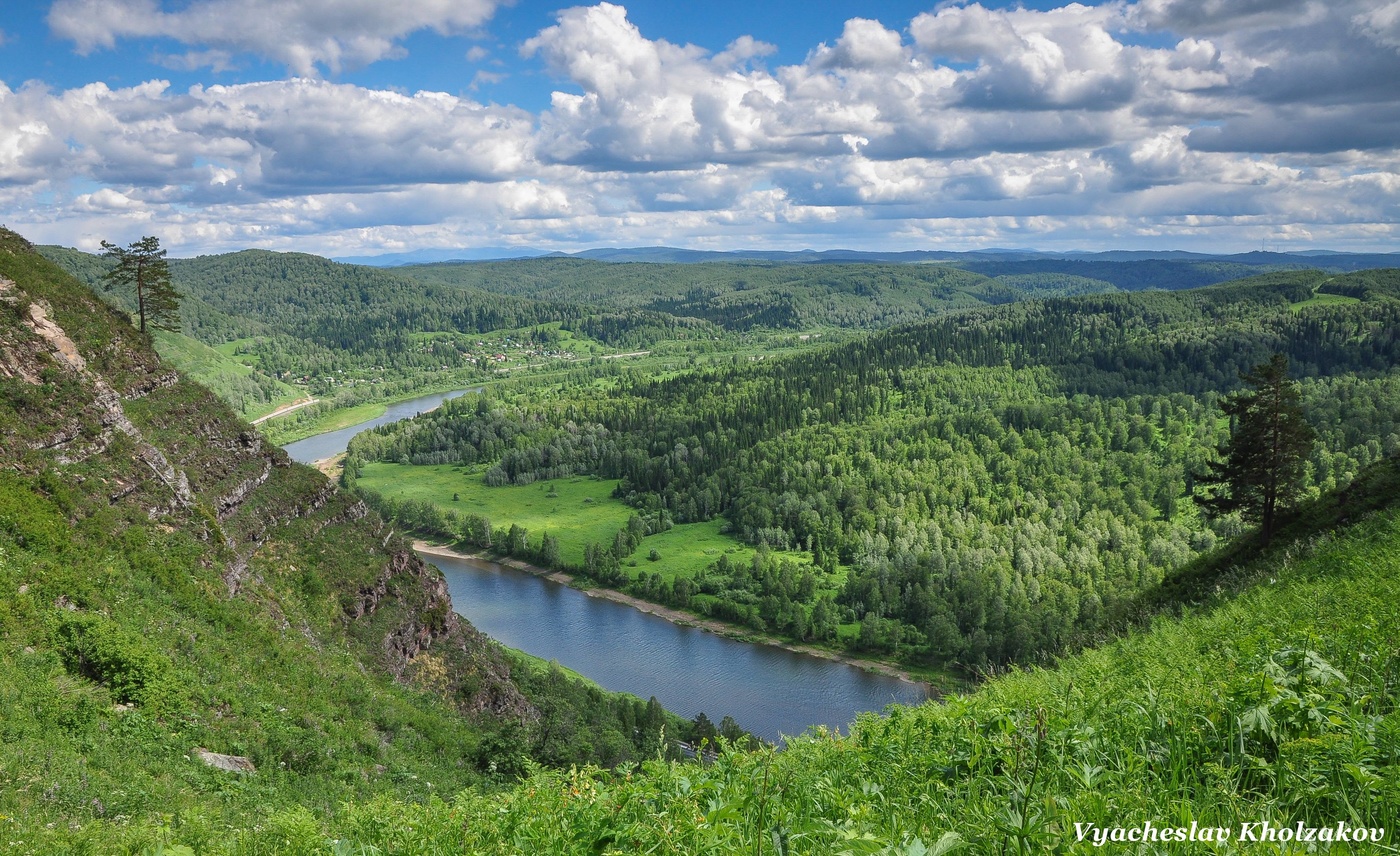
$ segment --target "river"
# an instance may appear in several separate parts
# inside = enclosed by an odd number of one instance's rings
[[[750,732],[770,740],[799,734],[815,723],[843,729],[861,711],[880,710],[890,702],[917,704],[926,698],[922,686],[836,662],[767,645],[744,643],[669,621],[526,572],[480,560],[423,555],[444,572],[456,611],[486,634],[508,646],[565,665],[609,689],[628,692],[644,699],[654,695],[665,708],[691,719],[702,710],[715,724],[727,713]]]
[[[926,698],[922,686],[825,659],[768,646],[734,641],[693,627],[687,627],[528,573],[483,561],[433,556],[423,557],[443,570],[456,611],[485,633],[508,646],[569,667],[610,690],[627,692],[645,699],[654,696],[669,710],[691,719],[702,710],[715,723],[728,714],[749,731],[768,740],[800,734],[813,724],[842,729],[862,711],[879,711],[892,702],[915,704]],[[379,418],[288,444],[285,448],[294,460],[308,464],[342,453],[354,434],[427,411],[477,388],[425,396],[393,404]]]
[[[438,407],[444,401],[453,399],[470,392],[479,392],[482,387],[466,389],[428,395],[390,404],[385,413],[378,417],[346,428],[317,435],[291,443],[283,447],[295,461],[308,464],[335,456],[345,451],[351,438],[363,431],[415,416]]]

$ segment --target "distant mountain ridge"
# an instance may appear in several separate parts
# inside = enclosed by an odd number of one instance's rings
[[[368,255],[333,257],[332,261],[347,264],[356,264],[377,267],[394,267],[404,265],[452,261],[474,261],[531,258],[551,254],[550,251],[527,247],[483,247],[455,249],[438,248]]]
[[[1216,254],[1174,250],[1131,250],[1050,252],[1023,248],[994,248],[972,251],[913,250],[909,251],[868,251],[845,249],[780,251],[776,250],[701,250],[663,246],[622,248],[612,247],[594,248],[573,253],[554,252],[528,247],[492,247],[453,249],[427,249],[387,254],[334,257],[337,262],[383,267],[458,261],[488,261],[539,257],[576,258],[613,262],[696,263],[707,262],[755,262],[792,264],[811,263],[911,263],[999,261],[1074,261],[1117,262],[1155,260],[1176,261],[1214,261],[1263,266],[1304,266],[1347,271],[1400,265],[1400,253],[1352,253],[1321,249],[1292,252],[1254,251],[1236,254]]]

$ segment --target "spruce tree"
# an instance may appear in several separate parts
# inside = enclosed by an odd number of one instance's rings
[[[1303,464],[1313,446],[1317,434],[1305,419],[1297,383],[1288,377],[1288,364],[1286,356],[1278,354],[1240,376],[1254,389],[1226,397],[1220,406],[1231,421],[1230,438],[1218,448],[1221,460],[1209,464],[1209,472],[1198,481],[1214,492],[1195,499],[1212,516],[1238,510],[1246,521],[1257,523],[1266,542],[1272,535],[1277,511],[1288,506],[1301,491]]]
[[[180,327],[179,310],[181,296],[173,286],[164,248],[160,248],[158,238],[148,235],[124,248],[105,241],[101,242],[105,257],[113,261],[115,266],[104,276],[107,291],[118,286],[134,288],[141,333],[145,333],[148,326],[177,333]]]

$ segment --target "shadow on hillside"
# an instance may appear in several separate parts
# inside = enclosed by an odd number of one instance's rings
[[[1360,472],[1348,487],[1304,502],[1281,519],[1271,540],[1266,542],[1257,530],[1189,563],[1169,574],[1159,586],[1146,590],[1120,609],[1109,625],[1112,636],[1149,624],[1154,616],[1179,614],[1188,607],[1207,606],[1228,601],[1261,579],[1297,552],[1298,548],[1324,534],[1357,522],[1370,514],[1400,504],[1400,458],[1393,457],[1374,463]]]

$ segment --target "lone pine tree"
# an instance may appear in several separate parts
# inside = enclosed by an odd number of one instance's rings
[[[1198,481],[1214,492],[1195,499],[1212,516],[1238,510],[1245,520],[1259,524],[1265,541],[1271,537],[1278,508],[1285,507],[1301,492],[1303,463],[1315,443],[1316,433],[1306,420],[1297,383],[1288,377],[1288,364],[1286,356],[1278,354],[1240,376],[1254,389],[1226,397],[1220,406],[1231,421],[1231,432],[1227,441],[1219,447],[1220,460],[1209,464],[1209,472]]]
[[[154,328],[174,332],[179,330],[179,305],[181,296],[172,285],[165,249],[160,248],[158,238],[148,235],[124,248],[105,241],[101,242],[105,257],[115,262],[114,266],[104,277],[106,290],[119,286],[133,288],[135,292],[140,330],[146,333],[148,324]]]

